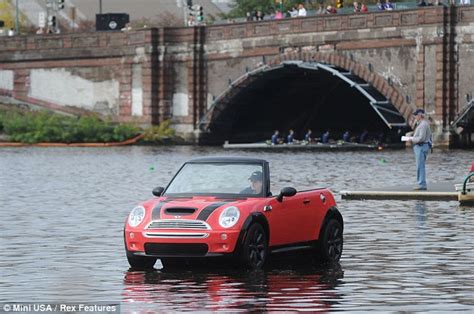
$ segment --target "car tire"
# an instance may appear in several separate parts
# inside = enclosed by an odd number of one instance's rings
[[[341,223],[336,219],[332,218],[326,223],[318,241],[316,247],[316,257],[318,261],[326,263],[335,263],[339,261],[341,257],[343,248],[343,229]]]
[[[127,250],[126,251],[127,259],[132,269],[137,270],[142,270],[153,269],[153,267],[156,262],[157,258],[142,256],[136,256]]]
[[[268,256],[268,244],[267,235],[262,225],[258,223],[253,223],[250,227],[247,232],[246,236],[242,244],[241,259],[245,267],[251,269],[261,269],[264,265]]]

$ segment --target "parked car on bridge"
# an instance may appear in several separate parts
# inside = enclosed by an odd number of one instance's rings
[[[131,211],[125,224],[124,235],[126,255],[130,266],[135,269],[152,268],[158,257],[165,268],[188,259],[200,257],[227,256],[239,262],[239,264],[251,269],[258,269],[263,267],[270,253],[274,253],[298,249],[309,249],[314,251],[315,257],[323,262],[338,262],[341,256],[343,247],[343,218],[338,210],[332,193],[327,188],[321,188],[297,192],[294,187],[285,187],[276,195],[272,195],[270,188],[270,176],[269,163],[263,159],[228,157],[208,157],[191,160],[185,163],[166,187],[154,188],[153,193],[156,197],[140,204]]]

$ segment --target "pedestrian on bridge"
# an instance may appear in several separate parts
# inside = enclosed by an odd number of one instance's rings
[[[417,109],[414,114],[416,121],[416,126],[413,137],[409,139],[413,144],[413,148],[415,156],[417,172],[417,185],[413,190],[427,190],[426,174],[425,169],[425,164],[427,157],[432,145],[432,134],[429,123],[425,118],[425,111],[422,109]]]
[[[297,17],[298,16],[299,17],[305,17],[307,16],[307,12],[303,4],[299,4],[298,9]]]

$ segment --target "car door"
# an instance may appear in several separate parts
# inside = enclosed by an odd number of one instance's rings
[[[270,227],[270,246],[276,246],[304,242],[312,240],[311,235],[314,234],[316,211],[316,204],[314,195],[308,192],[300,192],[291,197],[286,197],[280,202],[274,197],[270,199],[265,214]]]

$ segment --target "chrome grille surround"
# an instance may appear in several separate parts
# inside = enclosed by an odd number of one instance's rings
[[[179,229],[200,230],[212,230],[210,226],[204,221],[199,220],[177,219],[163,219],[161,220],[155,220],[149,223],[146,229]]]
[[[143,235],[148,238],[188,238],[203,239],[209,237],[209,233],[190,233],[170,232],[143,232]]]

